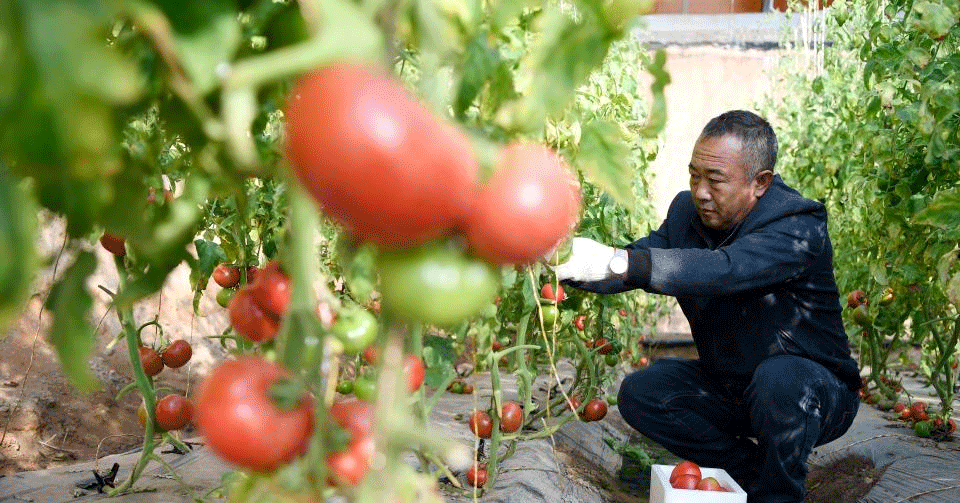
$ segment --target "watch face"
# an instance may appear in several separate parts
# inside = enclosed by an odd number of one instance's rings
[[[618,254],[612,258],[609,264],[610,271],[616,274],[622,274],[626,272],[628,264],[626,258]]]

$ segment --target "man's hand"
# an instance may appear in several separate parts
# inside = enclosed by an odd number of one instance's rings
[[[556,275],[559,280],[569,280],[577,282],[587,282],[603,280],[613,275],[608,266],[615,253],[615,248],[597,242],[587,238],[573,237],[571,250],[568,260],[555,268]]]

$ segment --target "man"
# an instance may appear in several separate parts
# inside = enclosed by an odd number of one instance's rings
[[[649,235],[619,250],[585,238],[574,238],[569,260],[555,268],[558,278],[575,287],[599,293],[615,293],[637,288],[676,297],[690,325],[700,360],[658,359],[649,367],[626,377],[619,392],[619,410],[630,425],[678,456],[704,466],[725,468],[748,493],[750,503],[801,502],[806,494],[807,457],[814,447],[840,437],[850,426],[858,409],[859,371],[851,356],[842,321],[824,205],[804,198],[774,174],[778,145],[768,121],[748,111],[729,111],[709,121],[696,142],[689,165],[690,189],[676,196],[661,227]]]

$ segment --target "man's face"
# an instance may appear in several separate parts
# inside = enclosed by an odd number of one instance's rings
[[[689,167],[691,195],[701,221],[706,227],[718,230],[729,230],[745,218],[765,191],[772,176],[771,172],[765,171],[753,178],[748,178],[741,160],[741,142],[735,137],[729,135],[720,137],[701,137],[695,144]]]

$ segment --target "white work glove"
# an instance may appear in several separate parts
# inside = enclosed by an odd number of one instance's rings
[[[613,275],[609,266],[615,252],[615,248],[600,243],[588,238],[574,237],[571,244],[571,250],[567,262],[557,265],[554,270],[559,281],[570,280],[578,282],[588,282],[604,280]]]

